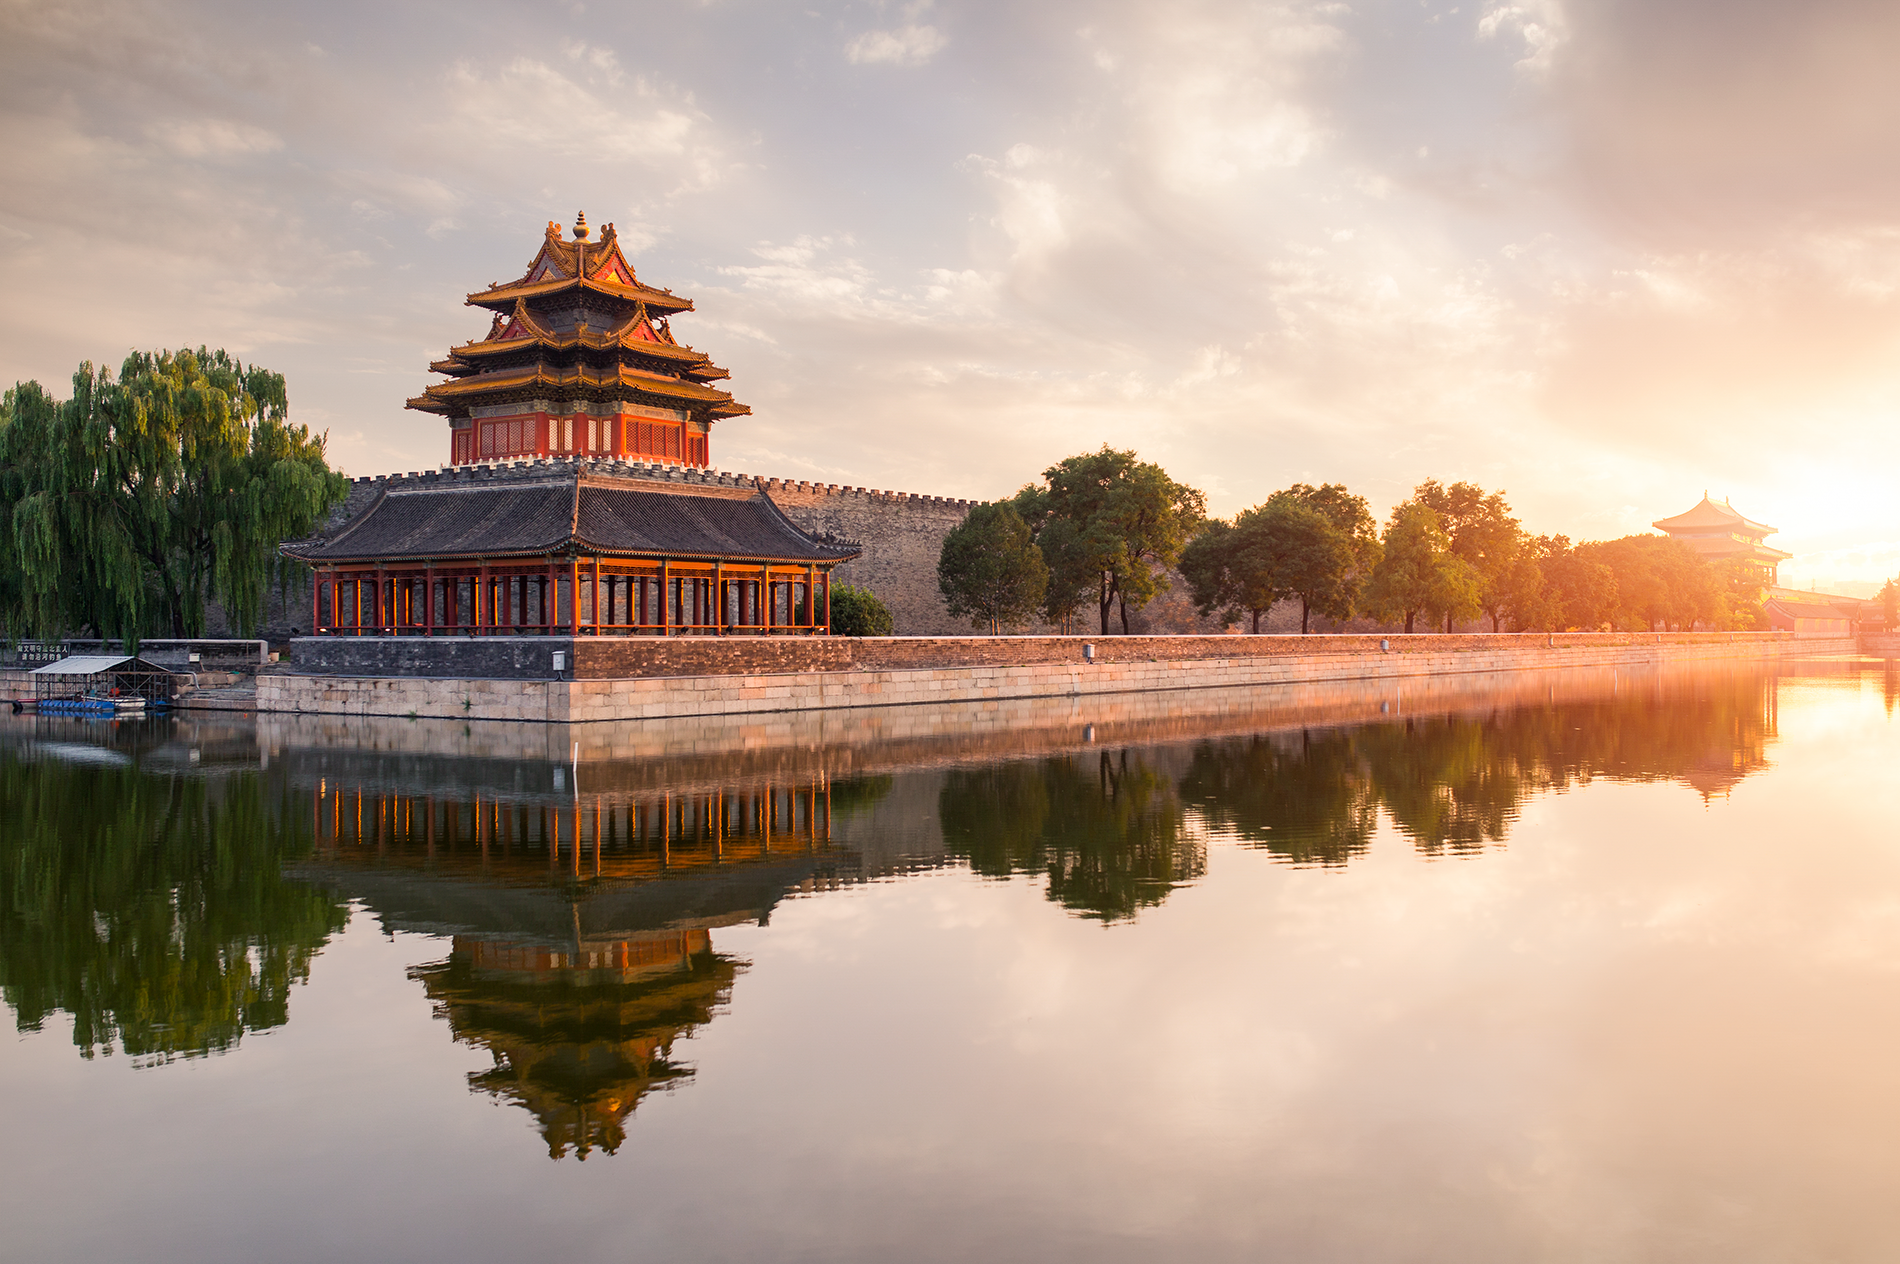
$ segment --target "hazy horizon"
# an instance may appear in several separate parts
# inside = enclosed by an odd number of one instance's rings
[[[487,329],[463,295],[523,270],[548,220],[614,223],[640,278],[696,300],[674,332],[732,371],[732,392],[755,413],[715,427],[712,459],[722,469],[972,498],[1005,496],[1058,458],[1108,442],[1160,462],[1227,515],[1294,481],[1344,481],[1383,514],[1427,476],[1504,489],[1528,531],[1621,536],[1711,496],[1780,529],[1784,583],[1854,591],[1900,571],[1900,528],[1893,521],[1900,336],[1899,87],[1885,64],[1900,10],[1862,0],[1470,3],[844,4],[808,9],[720,3],[662,7],[336,4],[297,10],[210,3],[25,5],[0,9],[10,176],[0,192],[0,262],[10,283],[0,383],[35,378],[63,397],[77,362],[202,341],[287,374],[295,419],[329,432],[332,460],[353,475],[431,468],[448,454],[443,420],[404,409],[444,350]]]

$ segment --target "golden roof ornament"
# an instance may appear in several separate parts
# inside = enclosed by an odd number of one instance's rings
[[[573,234],[577,241],[584,241],[589,237],[590,231],[583,212],[578,212]]]

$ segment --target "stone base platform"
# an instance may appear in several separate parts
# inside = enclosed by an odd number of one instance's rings
[[[650,670],[666,655],[705,656],[727,670],[553,679],[291,672],[259,676],[256,703],[259,712],[424,717],[560,723],[654,719],[1176,691],[1229,690],[1263,686],[1545,669],[1697,662],[1750,662],[1856,652],[1853,640],[1798,639],[1779,633],[1696,634],[1688,633],[1389,637],[1331,637],[923,638],[768,640],[756,638],[609,641],[612,656],[651,655]],[[784,670],[802,654],[823,664],[804,670]],[[574,637],[577,652],[599,641]],[[513,661],[525,661],[526,651],[509,649]],[[585,673],[585,658],[567,663]],[[970,662],[989,654],[1006,661]]]

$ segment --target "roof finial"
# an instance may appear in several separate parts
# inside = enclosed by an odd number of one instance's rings
[[[573,231],[575,239],[584,241],[589,237],[590,231],[583,212],[578,212]]]

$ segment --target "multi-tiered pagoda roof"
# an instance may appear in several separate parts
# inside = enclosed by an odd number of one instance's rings
[[[451,462],[456,464],[504,458],[569,454],[642,458],[702,466],[710,464],[709,435],[714,421],[751,412],[713,384],[730,376],[705,354],[678,342],[670,327],[671,316],[693,309],[690,300],[640,282],[620,249],[612,223],[595,242],[582,214],[569,240],[558,223],[549,222],[544,241],[520,278],[467,295],[467,303],[494,313],[486,336],[455,347],[429,367],[448,378],[408,401],[408,407],[446,416],[451,425]]]

